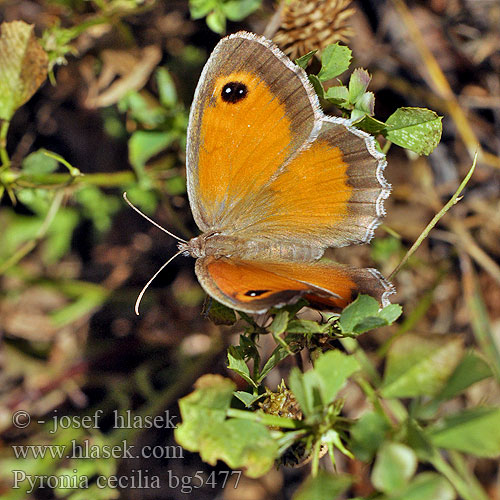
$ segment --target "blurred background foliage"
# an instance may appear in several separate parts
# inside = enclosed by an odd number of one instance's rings
[[[246,29],[271,36],[294,58],[339,40],[352,47],[355,67],[366,67],[372,76],[370,90],[376,94],[375,116],[384,121],[400,106],[429,107],[444,116],[442,142],[428,158],[394,147],[389,150],[387,176],[395,189],[387,205],[388,216],[372,244],[337,250],[334,257],[345,263],[376,266],[388,276],[423,229],[453,193],[471,165],[474,153],[479,152],[477,169],[460,203],[443,219],[396,278],[397,301],[405,312],[398,325],[381,328],[358,339],[374,370],[381,371],[394,339],[409,335],[411,349],[438,348],[445,339],[471,352],[465,360],[466,386],[430,399],[420,393],[405,406],[436,418],[473,406],[499,406],[500,268],[500,157],[500,6],[496,0],[289,1],[279,5],[267,0],[4,0],[0,2],[0,21],[22,20],[35,27],[25,40],[37,38],[44,52],[29,63],[35,83],[14,101],[8,98],[9,74],[1,78],[0,134],[0,336],[0,490],[4,498],[26,498],[26,488],[11,490],[12,470],[20,467],[11,445],[80,442],[114,445],[127,438],[141,446],[148,444],[175,445],[171,429],[113,429],[109,415],[115,410],[151,416],[167,409],[178,416],[177,401],[203,372],[219,373],[234,380],[240,390],[246,384],[226,367],[224,348],[238,342],[238,327],[222,330],[200,314],[205,297],[195,279],[192,259],[178,258],[157,278],[143,300],[141,317],[134,316],[133,303],[141,287],[175,249],[175,243],[126,207],[120,195],[126,190],[132,202],[164,226],[186,238],[196,235],[185,192],[185,143],[189,107],[202,66],[222,33]],[[353,474],[350,497],[377,494],[396,499],[394,481],[408,481],[414,471],[392,479],[383,472],[412,462],[400,443],[371,443],[371,437],[385,427],[372,412],[353,435],[357,461],[337,455],[337,470]],[[25,459],[21,467],[28,473],[59,474],[75,469],[81,474],[129,475],[138,468],[165,478],[168,470],[180,476],[229,470],[222,461],[213,469],[194,454],[184,452],[184,458],[84,460]],[[193,493],[198,498],[290,498],[309,471],[305,468],[272,469],[258,481],[243,476],[237,489],[206,486]],[[462,456],[453,451],[446,457],[480,498],[500,498],[498,461],[484,456]],[[184,498],[180,489],[100,489],[68,491],[48,488],[35,493],[36,498]],[[55,415],[89,415],[102,408],[106,414],[100,429],[71,428],[54,435],[35,421]],[[351,380],[343,391],[345,417],[358,418],[370,406],[358,385]],[[21,408],[33,415],[33,423],[23,430],[12,427],[12,413]],[[265,383],[274,390],[294,363],[289,358]],[[260,348],[269,355],[277,344],[269,334],[260,338]],[[373,471],[360,460],[373,460],[373,448],[381,447]],[[388,391],[385,398],[410,398],[412,393]],[[295,498],[324,498],[304,488]],[[336,483],[329,489],[340,494],[350,485]],[[484,430],[494,436],[495,422],[485,424]],[[442,498],[455,498],[441,483]],[[43,65],[47,70],[47,80],[35,71]]]

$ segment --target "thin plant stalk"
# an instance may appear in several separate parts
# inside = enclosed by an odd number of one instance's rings
[[[396,275],[409,259],[416,251],[431,231],[437,224],[442,217],[460,200],[459,196],[469,181],[475,169],[477,160],[477,152],[474,158],[473,163],[466,176],[455,193],[442,209],[438,212],[426,227],[406,254],[398,265],[389,276],[389,281]]]

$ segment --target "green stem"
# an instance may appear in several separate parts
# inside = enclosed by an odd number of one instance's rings
[[[33,174],[27,175],[22,173],[16,180],[16,184],[22,187],[33,187],[54,186],[58,187],[61,185],[72,183],[73,184],[88,184],[103,187],[118,187],[133,183],[135,180],[135,174],[131,171],[121,171],[113,173],[104,173],[86,174],[82,176],[75,176],[65,173]]]
[[[0,129],[0,160],[2,164],[0,169],[7,169],[10,165],[10,159],[7,152],[6,148],[7,142],[7,135],[10,123],[8,120],[3,120]]]
[[[315,442],[313,450],[313,455],[311,467],[311,473],[312,477],[316,477],[318,475],[319,465],[319,456],[321,447],[321,443],[319,440]]]
[[[292,419],[264,413],[260,411],[253,412],[239,409],[229,408],[226,414],[229,417],[243,419],[261,423],[268,426],[280,427],[290,429],[300,429],[304,427],[304,423],[298,420]]]
[[[380,228],[384,230],[390,235],[399,240],[403,239],[402,238],[402,236],[393,229],[385,224],[381,224]]]
[[[464,458],[459,452],[450,450],[449,455],[451,462],[458,473],[464,478],[473,494],[474,498],[481,500],[488,500],[488,497],[475,475],[471,473],[465,462]]]
[[[387,154],[392,144],[393,143],[389,140],[387,140],[382,149],[383,153],[386,154]]]
[[[438,212],[420,235],[399,264],[389,276],[390,281],[406,263],[408,260],[415,252],[430,232],[451,207],[459,201],[459,196],[470,179],[475,169],[477,158],[477,154],[476,152],[471,168],[457,190],[445,206]]]
[[[48,151],[44,151],[44,155],[46,156],[54,159],[65,166],[68,170],[71,176],[74,177],[82,176],[83,175],[80,171],[80,170],[73,166],[66,160],[61,156],[55,153]]]
[[[362,369],[370,379],[373,385],[378,387],[381,383],[381,379],[379,374],[366,354],[361,348],[360,350],[357,340],[350,338],[341,338],[340,341],[348,353],[352,354],[359,363]]]
[[[479,284],[468,255],[465,254],[461,256],[463,272],[463,282],[465,301],[470,317],[469,321],[476,340],[485,355],[489,361],[494,374],[498,382],[500,382],[500,353],[495,340],[495,335],[490,320],[488,311],[483,298]]]
[[[461,497],[465,500],[488,500],[488,497],[482,492],[476,491],[472,491],[473,489],[456,471],[450,464],[446,462],[440,454],[436,452],[433,457],[429,459],[430,462],[435,468],[439,472],[448,479],[448,480],[454,487]]]
[[[0,276],[11,267],[15,265],[35,248],[38,242],[44,237],[60,207],[64,196],[64,191],[62,190],[55,193],[52,203],[34,239],[28,241],[23,245],[8,259],[0,265]]]

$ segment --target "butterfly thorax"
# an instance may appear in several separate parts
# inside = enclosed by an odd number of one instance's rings
[[[195,258],[199,258],[208,256],[223,257],[236,257],[241,259],[262,260],[309,261],[313,261],[319,259],[324,253],[323,249],[317,247],[278,242],[263,238],[262,239],[252,240],[232,235],[226,235],[215,231],[211,231],[203,234],[190,240],[186,243],[180,243],[178,248]]]

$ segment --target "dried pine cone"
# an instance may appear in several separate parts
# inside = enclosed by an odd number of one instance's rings
[[[355,8],[350,8],[351,0],[282,0],[286,3],[282,6],[281,23],[273,39],[280,48],[293,59],[317,49],[321,50],[327,46],[338,41],[346,42],[353,33],[352,29],[346,24],[348,20],[355,12]]]

